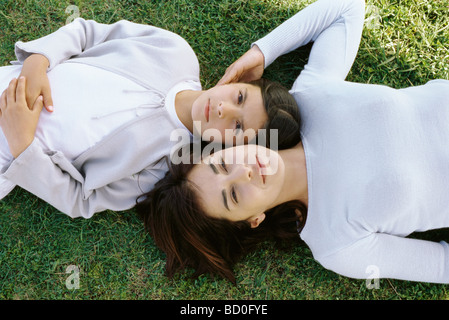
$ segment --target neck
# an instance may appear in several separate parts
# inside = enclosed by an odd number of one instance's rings
[[[302,143],[300,143],[292,149],[278,151],[283,160],[285,165],[285,178],[282,191],[278,203],[279,204],[289,201],[295,200],[299,200],[307,206],[308,204],[308,192],[307,175],[305,155]]]
[[[175,109],[178,117],[185,127],[192,132],[193,132],[192,107],[194,102],[197,98],[203,92],[199,91],[189,90],[185,90],[178,93],[175,98]]]

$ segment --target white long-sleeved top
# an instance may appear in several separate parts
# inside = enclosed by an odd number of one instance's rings
[[[71,217],[89,218],[95,213],[108,209],[118,211],[132,208],[141,194],[148,192],[167,170],[166,163],[161,158],[169,155],[176,141],[170,141],[173,130],[184,130],[188,138],[190,134],[177,117],[174,106],[175,94],[184,89],[201,90],[199,78],[199,66],[195,53],[184,39],[173,33],[153,26],[137,24],[124,20],[108,25],[78,18],[71,23],[44,37],[28,42],[17,42],[15,48],[16,55],[20,64],[32,53],[44,54],[50,62],[48,73],[56,110],[50,115],[45,110],[41,113],[35,138],[30,146],[15,159],[10,155],[6,141],[0,132],[0,200],[17,184]],[[6,87],[9,81],[20,73],[21,65],[0,67],[0,86]]]
[[[308,186],[308,217],[300,236],[310,248],[315,259],[326,268],[348,277],[361,278],[390,278],[426,282],[449,283],[449,246],[445,241],[435,242],[407,238],[412,232],[449,227],[449,80],[433,80],[422,86],[396,89],[381,85],[353,83],[345,80],[358,50],[364,19],[364,2],[360,0],[319,0],[298,13],[256,43],[265,55],[266,67],[279,56],[314,40],[308,62],[292,87],[291,92],[296,98],[304,122],[302,134],[306,159]]]

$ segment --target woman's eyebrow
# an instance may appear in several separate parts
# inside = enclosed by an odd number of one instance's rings
[[[230,211],[227,200],[227,197],[226,192],[223,188],[222,193],[222,195],[225,208],[229,211]]]
[[[219,173],[218,170],[213,163],[209,163],[209,165],[212,169],[215,174],[218,174]]]
[[[223,188],[222,192],[223,202],[225,207],[229,212],[230,210],[228,204],[226,191]],[[217,174],[219,173],[218,170],[213,163],[209,163],[210,168],[212,169],[215,174]]]

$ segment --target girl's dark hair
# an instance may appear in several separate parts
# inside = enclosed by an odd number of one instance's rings
[[[268,115],[268,119],[263,129],[266,134],[265,138],[258,135],[256,143],[262,144],[268,148],[280,150],[290,148],[295,146],[301,141],[300,134],[301,120],[298,106],[294,98],[285,87],[278,83],[263,78],[248,83],[260,88],[265,109]],[[277,130],[277,146],[270,145],[272,129]]]
[[[195,165],[193,160],[188,163],[170,165],[166,176],[156,184],[153,190],[141,196],[142,200],[137,202],[136,209],[144,224],[145,228],[153,238],[156,244],[166,255],[166,272],[168,277],[172,277],[176,273],[187,268],[193,268],[195,277],[205,273],[221,276],[235,283],[235,277],[233,271],[234,264],[244,255],[257,247],[259,243],[272,239],[280,243],[286,240],[294,240],[300,242],[298,233],[302,228],[306,220],[307,210],[306,206],[298,200],[285,203],[266,212],[266,219],[256,228],[251,228],[250,224],[246,221],[233,222],[228,220],[213,218],[207,215],[201,208],[195,185],[187,179],[189,173]]]
[[[175,165],[168,162],[169,170],[163,179],[158,182],[152,190],[137,199],[136,210],[143,221],[145,228],[153,238],[156,244],[166,255],[166,273],[171,278],[176,272],[189,268],[194,268],[194,277],[206,273],[219,275],[235,283],[235,279],[232,269],[235,263],[244,255],[255,248],[258,244],[271,238],[279,242],[293,239],[299,242],[298,229],[306,220],[307,209],[305,205],[298,201],[289,202],[267,211],[265,220],[256,228],[252,228],[247,221],[232,222],[228,220],[212,218],[207,215],[201,208],[195,187],[187,178],[189,173],[194,166],[195,161],[191,160]],[[263,129],[266,136],[257,135],[257,143],[269,148],[281,150],[296,146],[301,140],[300,135],[301,119],[296,101],[286,88],[279,84],[265,79],[261,79],[249,83],[260,88],[268,119]],[[272,129],[277,129],[277,146],[270,145]],[[179,152],[186,151],[193,157],[193,144],[189,148],[181,148]]]

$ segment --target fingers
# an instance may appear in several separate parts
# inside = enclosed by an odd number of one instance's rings
[[[43,97],[43,102],[44,106],[48,112],[52,112],[54,111],[53,102],[51,94],[51,90],[50,87],[49,87],[42,91]]]
[[[49,112],[53,112],[54,111],[54,107],[51,105],[47,105],[44,101],[44,105],[45,109]]]
[[[6,94],[7,104],[14,103],[15,103],[16,99],[16,93],[17,83],[17,79],[15,78],[11,80],[6,91],[7,91]]]
[[[217,83],[217,85],[222,85],[239,81],[239,74],[233,66],[232,64],[226,71],[224,75]]]
[[[31,111],[40,113],[42,110],[44,106],[44,101],[43,96],[39,96],[36,100],[31,109]]]
[[[6,94],[7,104],[9,104],[17,102],[17,101],[26,103],[26,95],[25,91],[26,85],[26,80],[23,76],[18,79],[15,78],[11,80],[7,89],[6,90]]]
[[[25,92],[26,86],[26,81],[25,77],[20,77],[19,80],[16,80],[15,100],[17,102],[27,103],[26,102],[26,90]]]
[[[7,89],[5,90],[6,94],[6,100],[5,106],[16,102],[20,102],[20,105],[26,105],[31,110],[38,104],[42,101],[43,105],[48,112],[53,112],[53,101],[51,95],[51,91],[49,87],[43,89],[38,98],[33,98],[30,94],[27,96],[26,88],[27,89],[26,79],[23,75],[18,79],[15,78],[11,80],[9,85]],[[38,101],[40,96],[41,101]]]
[[[227,84],[231,82],[229,77],[225,75],[217,82],[216,86],[217,85],[223,85]]]
[[[217,84],[218,85],[234,82],[247,82],[259,79],[263,74],[265,65],[264,56],[262,52],[256,44],[244,54],[227,68],[224,75]]]
[[[6,90],[4,90],[1,95],[0,100],[0,104],[1,106],[6,105]]]
[[[18,79],[14,78],[10,82],[7,89],[3,92],[0,98],[0,109],[3,113],[9,106],[28,107],[28,104],[26,100],[26,78],[22,76]],[[41,94],[33,103],[30,110],[42,110],[43,105],[44,105],[43,101],[43,97]]]
[[[0,97],[0,115],[1,117],[5,108],[6,108],[7,102],[6,95],[7,95],[6,91],[8,90],[4,90],[2,93],[2,95]]]

